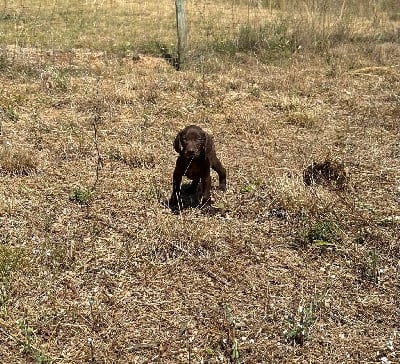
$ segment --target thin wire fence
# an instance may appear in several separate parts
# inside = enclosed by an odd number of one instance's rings
[[[288,0],[228,0],[224,1],[192,0],[186,2],[188,29],[188,41],[189,61],[196,63],[196,59],[225,55],[231,57],[239,52],[249,52],[259,57],[262,62],[285,56],[302,49],[325,50],[341,42],[368,41],[399,41],[400,31],[400,1],[357,1],[309,0],[300,2]],[[56,50],[87,49],[125,56],[140,53],[158,55],[166,50],[171,53],[176,52],[177,38],[176,34],[175,1],[169,0],[156,2],[148,1],[144,2],[121,0],[30,0],[4,1],[0,9],[0,46],[5,47],[37,48],[45,50]]]

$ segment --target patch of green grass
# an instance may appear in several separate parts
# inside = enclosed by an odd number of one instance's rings
[[[0,11],[0,21],[3,22],[7,22],[13,21],[15,20],[17,15],[14,13],[6,12],[2,11],[1,13]]]
[[[69,197],[69,200],[83,206],[87,206],[89,204],[90,200],[95,192],[94,188],[91,186],[87,188],[75,187],[71,193]]]
[[[251,95],[257,98],[259,98],[261,94],[261,91],[259,87],[255,86],[251,86],[248,91]]]
[[[117,6],[112,2],[85,2],[74,0],[54,2],[45,7],[40,0],[33,0],[21,6],[19,1],[14,4],[9,3],[0,16],[0,34],[3,34],[2,44],[16,44],[23,47],[33,47],[55,49],[90,48],[94,50],[103,50],[123,55],[132,50],[139,49],[140,51],[148,49],[155,50],[154,44],[155,40],[170,43],[175,39],[176,32],[173,5],[161,11],[159,3],[149,4],[144,15],[142,5],[128,3]],[[143,25],[148,31],[143,32]],[[153,22],[156,17],[158,22]]]
[[[262,179],[259,179],[257,178],[250,182],[251,181],[249,181],[243,185],[240,189],[240,192],[243,193],[247,193],[252,192],[258,189],[263,188],[263,183]]]
[[[8,120],[14,122],[18,121],[19,120],[19,116],[17,112],[14,108],[9,106],[10,107],[8,107],[4,109],[0,109],[0,113],[3,113],[4,117]]]
[[[326,247],[330,246],[334,246],[342,240],[341,231],[338,225],[334,222],[330,220],[318,220],[310,225],[306,235],[306,239],[308,243],[314,246]]]
[[[241,193],[248,193],[253,191],[257,188],[254,185],[249,183],[249,184],[244,185],[240,190]]]
[[[257,27],[249,25],[245,25],[240,28],[238,36],[237,45],[239,51],[267,51],[282,52],[291,51],[293,48],[291,37],[289,31],[289,23],[286,19],[282,18],[277,21],[266,23]]]
[[[49,364],[53,361],[42,351],[34,346],[35,335],[34,331],[32,327],[28,325],[27,319],[25,317],[17,321],[17,324],[24,339],[22,342],[23,353],[28,356],[32,358],[36,364]]]
[[[232,35],[224,34],[216,34],[211,38],[207,46],[208,52],[212,49],[216,54],[234,56],[238,53],[250,53],[256,55],[261,62],[272,62],[279,59],[288,57],[294,51],[294,46],[286,18],[277,20],[256,26],[248,24],[241,25],[236,34]]]

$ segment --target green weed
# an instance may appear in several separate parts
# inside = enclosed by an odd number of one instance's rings
[[[248,193],[253,191],[257,188],[254,185],[249,183],[249,184],[244,185],[240,190],[241,193]]]
[[[258,59],[263,62],[268,62],[284,58],[291,54],[294,49],[294,47],[288,26],[288,22],[284,19],[279,20],[261,25],[255,26],[247,24],[240,27],[238,32],[232,36],[227,34],[218,34],[209,40],[208,48],[208,53],[212,50],[219,54],[233,56],[237,53],[251,53],[257,56]]]
[[[95,189],[91,186],[87,188],[75,187],[71,193],[68,199],[72,202],[78,203],[79,205],[86,206],[88,205],[95,191]]]
[[[2,113],[6,119],[13,122],[17,122],[19,120],[19,116],[16,110],[12,107],[6,107],[8,108],[4,108],[0,109],[0,113]]]
[[[302,345],[307,339],[310,333],[310,330],[316,319],[315,311],[316,309],[316,303],[312,301],[309,305],[304,308],[301,305],[298,310],[301,317],[296,322],[292,322],[292,327],[287,331],[286,336],[287,341],[293,344]]]
[[[309,228],[306,237],[307,242],[312,245],[315,246],[325,247],[330,246],[334,246],[342,240],[341,235],[341,230],[335,222],[328,220],[316,220]]]
[[[381,273],[382,271],[380,265],[381,264],[379,256],[375,249],[370,251],[369,251],[361,264],[360,270],[361,276],[364,280],[371,282],[375,284],[379,285],[381,278]]]
[[[58,91],[62,91],[64,92],[68,90],[70,79],[70,75],[66,70],[50,66],[41,73],[41,77],[42,83],[43,88],[49,91],[53,90]]]
[[[33,328],[29,326],[26,318],[25,317],[17,321],[17,324],[24,339],[22,342],[23,352],[27,355],[31,356],[34,360],[35,363],[40,364],[50,364],[51,360],[43,351],[37,348],[33,345],[35,337],[34,336],[34,332]]]
[[[248,182],[241,187],[240,190],[241,193],[247,193],[252,192],[263,187],[263,181],[260,179],[256,179],[251,182]]]
[[[228,339],[227,343],[229,346],[231,362],[235,364],[239,364],[240,360],[240,357],[238,341],[236,336],[237,324],[237,320],[233,313],[232,309],[229,304],[222,304],[223,307],[227,321],[229,322],[228,335]]]

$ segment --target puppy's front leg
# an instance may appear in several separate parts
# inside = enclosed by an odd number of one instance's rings
[[[196,193],[198,184],[200,180],[201,179],[194,179],[190,185],[187,189],[187,192],[191,194],[192,194]]]
[[[180,197],[181,190],[182,174],[180,168],[176,167],[173,174],[173,189],[171,197],[169,201],[170,205],[177,205]]]
[[[210,191],[211,187],[211,177],[209,173],[207,176],[203,177],[201,181],[202,185],[202,199],[201,204],[204,205],[211,205]]]

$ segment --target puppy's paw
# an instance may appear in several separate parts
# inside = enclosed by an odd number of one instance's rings
[[[191,184],[187,187],[185,192],[187,192],[189,194],[195,194],[197,191],[198,185],[196,184],[192,184],[194,183]]]
[[[175,195],[173,196],[169,199],[168,204],[171,209],[173,209],[173,208],[178,206],[178,200],[176,196]]]
[[[217,189],[224,192],[227,190],[226,184],[224,183],[221,184],[220,183]]]

